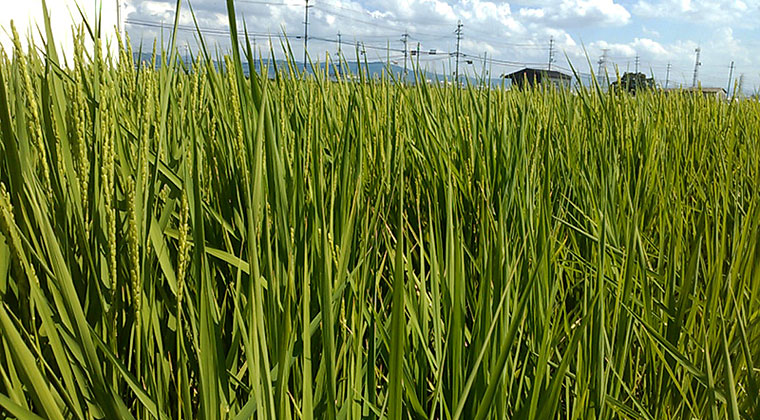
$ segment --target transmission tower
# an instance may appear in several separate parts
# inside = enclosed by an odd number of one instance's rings
[[[553,37],[550,38],[549,53],[548,70],[551,71],[552,65],[552,64],[555,60],[554,59],[554,51],[553,46],[554,48],[554,42]]]
[[[667,89],[669,84],[669,76],[671,68],[672,67],[671,63],[668,63],[667,65],[666,72],[666,76],[665,89]]]
[[[696,57],[694,70],[692,87],[696,87],[697,83],[699,66],[700,68],[701,64],[700,59],[701,47],[700,49],[699,47],[695,49]]]
[[[599,66],[598,72],[598,76],[601,76],[603,73],[603,69],[606,74],[606,66],[607,54],[609,51],[609,49],[603,49],[602,51],[602,55],[599,60],[598,62]]]

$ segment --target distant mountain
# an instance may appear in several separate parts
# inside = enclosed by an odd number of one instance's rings
[[[348,61],[339,66],[334,63],[330,64],[329,74],[332,78],[339,74],[358,78],[360,66],[363,70],[364,78],[377,79],[392,74],[396,80],[401,80],[404,70],[402,66],[376,61],[365,63],[361,63],[354,61]],[[288,72],[288,63],[285,59],[272,60],[264,60],[264,66],[268,66],[267,74],[272,79],[278,71],[283,72]],[[428,83],[453,84],[453,77],[423,70],[420,74],[422,79]],[[566,70],[562,72],[573,76],[573,86],[576,87],[580,85],[588,87],[593,85],[592,75],[588,73],[579,73],[577,78]],[[512,83],[507,79],[491,77],[486,80],[486,84],[492,88],[503,87],[508,89]],[[134,53],[134,59],[136,63],[151,63],[152,54],[144,53]],[[615,81],[615,76],[610,74],[609,81],[605,78],[600,78],[599,83],[602,90],[606,91],[611,81]],[[473,85],[477,85],[481,83],[479,79],[470,75],[461,76],[462,83],[468,82]],[[410,67],[405,78],[408,83],[415,83],[415,78],[414,70]],[[299,73],[303,71],[303,62],[292,62],[295,71]],[[242,62],[243,72],[248,75],[250,71],[250,63]],[[179,53],[177,61],[184,63],[190,59]],[[261,63],[257,62],[253,68],[261,75],[262,71]],[[314,64],[319,71],[324,72],[325,63]],[[162,60],[157,56],[156,68],[161,67]],[[307,73],[313,74],[313,70],[310,65],[307,69]],[[218,67],[220,62],[215,60],[214,64]]]
[[[377,61],[362,63],[354,61],[340,63],[330,63],[328,72],[331,77],[341,76],[359,78],[360,67],[364,78],[377,79],[390,75],[397,80],[405,80],[409,83],[415,83],[415,72],[411,67],[407,69],[406,78],[403,77],[404,68],[398,65]],[[264,68],[271,79],[278,72],[287,72],[289,64],[286,60],[279,59],[273,61],[264,59],[263,62],[256,62],[254,66],[255,71],[260,74]],[[452,78],[435,72],[424,71],[420,72],[421,79],[429,83],[453,83]],[[150,63],[152,58],[151,53],[134,53],[135,63]],[[489,78],[486,83],[493,88],[501,86],[503,81],[501,78]],[[294,66],[294,71],[299,73],[303,72],[303,62],[293,62],[289,65]],[[250,71],[250,66],[249,62],[242,62],[243,72],[248,75]],[[325,73],[325,63],[313,64],[319,72]],[[463,84],[467,79],[472,84],[478,84],[477,80],[472,77],[462,76]],[[181,54],[177,57],[180,63],[187,64],[190,60]],[[156,67],[160,68],[163,62],[159,56],[156,60]],[[307,67],[307,73],[314,74],[314,69],[311,65]],[[214,60],[215,66],[220,66],[220,61]],[[504,86],[509,86],[509,81],[506,81]]]

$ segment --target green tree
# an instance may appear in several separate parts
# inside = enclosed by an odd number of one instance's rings
[[[655,86],[655,82],[653,78],[647,78],[646,74],[640,73],[626,72],[616,81],[611,84],[611,88],[616,91],[623,91],[634,94],[639,90],[646,89],[653,89]]]

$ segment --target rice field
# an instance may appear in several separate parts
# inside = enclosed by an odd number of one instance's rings
[[[177,50],[154,51],[154,57],[171,57],[166,65],[136,64],[127,40],[112,57],[82,46],[89,32],[80,27],[76,54],[65,62],[48,43],[31,52],[18,46],[0,57],[0,418],[102,419],[248,419],[759,419],[760,403],[760,104],[751,100],[723,102],[687,95],[605,93],[598,89],[509,91],[420,84],[407,86],[391,79],[333,82],[322,74],[301,79],[291,68],[279,68],[276,77],[243,74],[241,63],[254,55],[248,43],[242,48],[217,67],[204,45],[189,69],[174,60]]]

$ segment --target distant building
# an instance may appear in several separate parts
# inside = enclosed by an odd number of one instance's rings
[[[558,71],[550,70],[527,68],[508,74],[501,76],[511,80],[512,85],[521,88],[525,86],[535,86],[541,84],[551,84],[557,87],[569,88],[571,86],[572,76],[562,73]]]
[[[691,88],[674,88],[662,89],[667,94],[675,92],[680,92],[688,94],[697,94],[701,93],[704,97],[709,98],[713,98],[719,100],[727,100],[727,92],[724,88],[718,87],[693,87]]]

